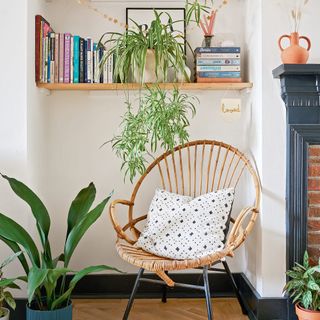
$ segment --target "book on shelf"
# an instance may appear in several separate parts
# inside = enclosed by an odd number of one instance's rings
[[[109,83],[113,82],[114,59],[111,54],[105,62],[104,68],[100,68],[101,61],[108,53],[101,48],[91,37],[83,37],[69,33],[56,33],[51,27],[49,22],[40,15],[35,16],[35,81],[42,83]]]
[[[195,66],[196,82],[201,83],[217,83],[221,82],[224,83],[241,82],[241,47],[206,47],[204,48],[197,48],[195,51]]]

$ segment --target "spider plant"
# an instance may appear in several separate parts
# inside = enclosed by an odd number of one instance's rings
[[[210,2],[212,7],[213,6],[214,0],[197,0],[189,1],[191,0],[186,0],[186,23],[188,24],[192,21],[196,22],[196,23],[199,27],[200,23],[202,14],[209,14],[211,10],[211,9],[208,5]]]
[[[168,70],[173,69],[176,73],[181,72],[189,82],[188,76],[185,71],[185,65],[186,58],[185,54],[184,37],[182,34],[174,29],[174,24],[179,21],[173,21],[171,16],[167,13],[154,11],[155,18],[151,23],[149,28],[145,31],[134,21],[135,28],[126,30],[123,34],[119,33],[109,32],[104,34],[98,43],[105,48],[110,48],[102,59],[100,66],[102,68],[110,55],[114,55],[115,59],[114,74],[114,80],[120,79],[122,83],[130,82],[133,79],[135,74],[138,74],[138,82],[143,83],[145,71],[147,54],[148,50],[152,50],[154,54],[155,64],[155,71],[157,79],[162,77],[166,82],[168,78]],[[164,24],[161,19],[164,14],[168,19],[168,23]]]
[[[89,186],[81,190],[73,201],[70,207],[67,222],[67,229],[65,242],[63,252],[53,258],[49,239],[49,235],[51,220],[48,212],[42,201],[31,189],[21,182],[7,176],[1,175],[9,184],[14,193],[28,204],[35,219],[36,224],[42,248],[38,248],[30,234],[19,224],[4,214],[0,213],[0,240],[10,247],[15,253],[20,252],[22,247],[25,253],[21,253],[18,257],[27,276],[28,286],[28,297],[29,307],[42,311],[49,310],[55,310],[69,305],[71,294],[77,282],[90,273],[111,269],[116,270],[108,266],[103,265],[87,267],[77,273],[69,268],[69,263],[76,248],[86,232],[91,226],[101,215],[111,195],[104,199],[102,202],[92,209],[91,208],[95,198],[96,190],[94,184],[90,182]],[[70,284],[66,285],[66,274],[73,274]]]
[[[159,147],[164,150],[172,150],[178,144],[183,144],[188,141],[189,135],[187,129],[190,124],[189,119],[189,113],[194,116],[196,112],[195,105],[199,100],[195,97],[182,93],[176,88],[171,93],[161,89],[159,86],[147,87],[147,92],[144,94],[136,111],[130,102],[127,102],[128,109],[123,118],[121,126],[122,130],[120,134],[112,139],[112,146],[118,156],[122,161],[122,165],[121,169],[125,169],[125,177],[129,176],[132,182],[137,173],[143,174],[146,169],[147,157],[156,152]]]

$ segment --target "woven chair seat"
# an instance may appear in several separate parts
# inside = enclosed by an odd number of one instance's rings
[[[231,254],[232,250],[232,247],[226,247],[223,251],[216,252],[204,257],[196,259],[182,260],[175,260],[154,255],[124,241],[118,240],[116,244],[116,248],[121,258],[131,264],[136,266],[153,272],[166,271],[181,270],[193,268],[197,268],[203,266],[210,265],[218,261]]]

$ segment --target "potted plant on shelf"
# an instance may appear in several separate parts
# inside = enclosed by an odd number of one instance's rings
[[[14,310],[16,308],[16,304],[14,299],[11,293],[8,289],[20,289],[20,287],[15,283],[19,279],[23,280],[22,279],[26,280],[22,277],[12,279],[4,278],[4,271],[3,269],[9,265],[13,260],[21,254],[21,252],[17,252],[5,260],[0,266],[0,320],[9,320],[10,316],[10,310],[4,306],[6,304],[11,308]]]
[[[186,69],[186,58],[184,44],[184,36],[180,33],[174,30],[174,22],[169,14],[164,12],[160,13],[154,11],[155,17],[146,31],[142,30],[137,23],[133,21],[136,27],[135,29],[128,29],[122,34],[120,33],[108,32],[103,35],[99,42],[100,46],[107,48],[111,46],[110,50],[106,50],[107,54],[103,58],[100,67],[104,65],[110,55],[114,55],[115,60],[114,71],[114,79],[118,79],[123,83],[134,81],[140,83],[150,83],[168,81],[169,70],[173,69],[175,78],[182,74],[186,81],[190,82],[190,75]],[[163,24],[160,17],[164,14],[168,16],[168,24]],[[108,40],[104,40],[108,35]]]
[[[187,142],[189,137],[188,130],[189,124],[189,112],[193,117],[196,113],[195,104],[199,102],[197,98],[180,92],[176,87],[172,93],[161,89],[157,86],[147,87],[146,93],[141,97],[138,108],[134,111],[134,106],[128,101],[128,109],[123,118],[120,134],[116,136],[111,140],[113,148],[122,161],[122,167],[125,171],[125,176],[129,176],[132,182],[137,173],[142,174],[146,171],[145,165],[147,161],[147,157],[156,152],[159,147],[165,150],[173,150],[174,146],[178,143],[182,144]]]
[[[91,209],[96,193],[95,185],[91,182],[88,187],[82,189],[73,201],[70,207],[68,215],[66,238],[63,251],[57,257],[53,257],[49,240],[50,223],[51,224],[49,213],[43,203],[35,193],[23,183],[13,178],[3,175],[1,176],[8,181],[15,194],[26,202],[30,207],[35,220],[41,244],[41,249],[37,247],[32,237],[23,227],[7,216],[0,213],[0,239],[5,243],[15,252],[20,252],[22,247],[26,253],[21,253],[18,257],[27,276],[28,290],[27,320],[38,320],[42,319],[53,320],[72,320],[72,315],[71,294],[79,280],[90,273],[106,270],[117,270],[106,265],[92,266],[77,272],[69,268],[69,263],[75,250],[83,236],[90,227],[101,215],[111,195],[110,195],[95,207]],[[66,278],[67,274],[72,274],[71,282],[67,283]]]
[[[296,263],[292,270],[287,271],[288,278],[292,278],[287,283],[284,289],[285,293],[286,291],[292,299],[295,304],[296,313],[299,319],[300,320],[320,320],[320,260],[318,265],[312,267],[309,262],[309,257],[306,251],[304,257],[303,265]]]

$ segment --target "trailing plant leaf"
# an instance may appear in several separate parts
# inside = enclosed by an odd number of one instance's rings
[[[9,305],[7,306],[11,307],[14,311],[16,307],[16,303],[12,295],[9,291],[6,291],[4,294],[4,298],[5,302]]]
[[[122,121],[120,135],[114,137],[112,141],[112,146],[118,157],[122,159],[122,164],[121,168],[125,170],[125,177],[129,176],[131,183],[137,174],[142,175],[146,169],[147,157],[161,148],[166,151],[171,150],[178,144],[183,144],[187,142],[189,137],[187,129],[190,125],[189,116],[194,116],[196,112],[195,104],[198,103],[197,98],[181,93],[176,87],[171,94],[157,86],[148,87],[146,92],[142,97],[137,111],[134,113],[132,105],[128,102],[128,109]]]

